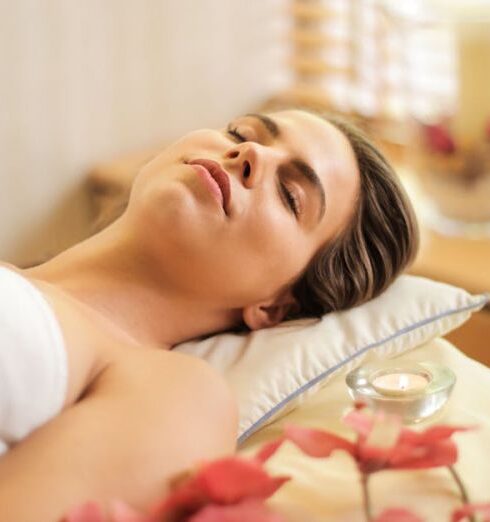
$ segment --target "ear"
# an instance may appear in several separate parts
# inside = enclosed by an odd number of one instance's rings
[[[263,328],[268,328],[276,325],[282,321],[290,311],[297,307],[297,302],[289,289],[287,291],[272,299],[245,307],[242,311],[243,321],[251,330],[255,330]]]

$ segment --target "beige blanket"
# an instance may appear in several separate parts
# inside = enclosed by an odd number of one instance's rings
[[[456,373],[457,381],[448,405],[437,417],[421,424],[421,428],[437,423],[472,426],[478,426],[477,430],[452,435],[459,448],[459,459],[455,467],[464,481],[472,502],[490,502],[490,369],[471,359],[445,340],[437,339],[400,357],[404,360],[437,361],[447,365]],[[268,461],[267,468],[273,475],[289,475],[294,477],[271,498],[270,504],[287,513],[291,520],[306,522],[334,520],[340,522],[364,521],[359,475],[353,461],[347,454],[337,451],[328,459],[313,459],[305,456],[288,442]],[[428,522],[449,522],[451,511],[460,504],[458,490],[446,467],[437,469],[408,471],[382,471],[372,476],[369,484],[374,516],[389,507],[407,507]],[[355,434],[340,421],[352,404],[344,380],[346,374],[341,374],[329,381],[327,385],[298,409],[256,433],[241,446],[240,452],[246,456],[257,450],[262,444],[279,436],[283,425],[289,423],[329,430],[353,440]]]

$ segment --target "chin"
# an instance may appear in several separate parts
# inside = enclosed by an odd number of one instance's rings
[[[197,199],[187,187],[181,183],[175,182],[168,185],[157,193],[153,192],[134,202],[132,210],[132,219],[138,232],[138,236],[148,240],[150,249],[158,245],[158,249],[165,251],[169,250],[173,253],[177,247],[179,256],[189,255],[203,248],[209,248],[216,234],[216,227],[212,225],[216,220],[209,208]]]

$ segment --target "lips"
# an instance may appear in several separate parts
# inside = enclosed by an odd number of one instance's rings
[[[221,191],[224,211],[227,215],[229,214],[231,194],[230,182],[228,174],[222,169],[218,162],[207,159],[196,159],[188,162],[189,165],[199,165],[206,169],[207,171],[216,183]]]

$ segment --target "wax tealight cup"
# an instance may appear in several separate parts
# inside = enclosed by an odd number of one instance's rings
[[[370,384],[381,395],[401,397],[423,393],[426,389],[432,380],[432,373],[419,366],[412,365],[408,367],[383,368],[373,372],[369,379]]]
[[[347,375],[346,380],[351,397],[355,400],[362,401],[371,408],[400,416],[405,423],[415,423],[426,419],[438,413],[447,402],[456,381],[454,373],[446,366],[432,362],[417,362],[405,361],[401,362],[395,361],[382,361],[366,364],[353,370]]]

